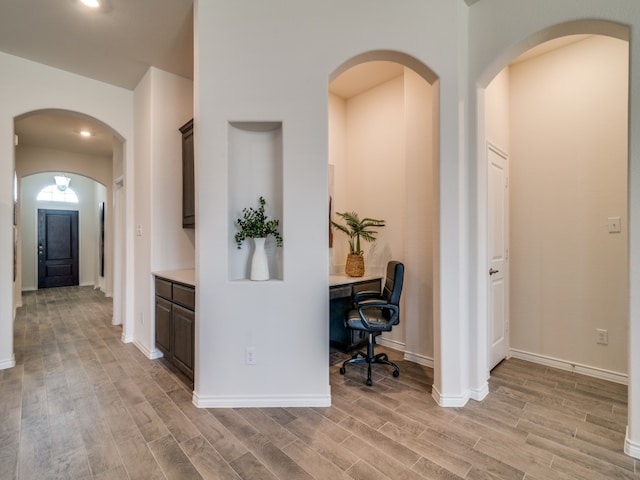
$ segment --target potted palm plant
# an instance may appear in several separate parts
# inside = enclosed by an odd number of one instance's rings
[[[375,242],[378,231],[371,228],[384,227],[386,221],[367,217],[361,220],[356,212],[335,213],[344,220],[344,225],[331,220],[332,226],[343,232],[347,235],[350,249],[345,267],[345,273],[350,276],[359,277],[364,275],[364,253],[361,247],[361,240],[369,242]]]
[[[252,256],[250,280],[268,280],[269,276],[268,263],[264,247],[265,239],[271,235],[275,238],[277,247],[283,246],[283,239],[278,229],[279,223],[279,219],[269,219],[265,213],[266,200],[260,195],[258,210],[251,207],[242,209],[242,217],[235,220],[239,230],[235,235],[235,239],[238,249],[240,249],[244,240],[251,237],[254,241],[254,252]]]

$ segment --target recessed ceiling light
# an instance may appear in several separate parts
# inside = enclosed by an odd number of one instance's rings
[[[89,131],[85,130],[81,130],[80,133],[80,135],[84,137],[88,137],[92,136],[92,133]]]
[[[91,8],[97,8],[101,5],[100,4],[99,0],[80,0],[83,4]]]

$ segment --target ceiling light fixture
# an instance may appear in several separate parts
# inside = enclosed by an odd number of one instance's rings
[[[97,8],[101,5],[100,4],[99,0],[79,0],[86,6],[92,8]]]
[[[62,192],[64,192],[69,187],[70,181],[71,179],[64,174],[59,174],[61,175],[55,175],[54,177],[57,188]]]
[[[82,130],[79,132],[81,136],[85,137],[89,137],[93,135],[92,134],[90,131],[86,130]]]

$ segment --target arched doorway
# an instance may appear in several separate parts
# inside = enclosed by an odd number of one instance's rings
[[[121,264],[123,260],[119,249],[114,247],[114,239],[124,228],[122,221],[114,222],[114,212],[117,206],[114,197],[114,178],[123,176],[123,142],[121,137],[109,127],[92,117],[76,112],[61,110],[38,110],[15,117],[14,128],[16,137],[15,156],[15,166],[18,188],[18,199],[22,190],[22,179],[50,171],[51,182],[55,173],[64,172],[71,177],[75,176],[80,183],[89,182],[96,187],[88,187],[89,194],[94,200],[99,197],[88,216],[95,216],[97,229],[99,213],[104,213],[104,240],[102,244],[105,262],[104,269],[96,274],[85,272],[84,283],[91,282],[107,295],[114,297],[114,323],[122,323],[122,291]],[[19,305],[23,276],[19,273],[15,283],[14,304]],[[17,271],[21,272],[25,252],[18,247],[17,257],[18,265]],[[22,225],[17,221],[17,238],[22,238]],[[21,213],[22,202],[18,200],[16,212]],[[96,265],[101,261],[96,252]]]
[[[386,227],[379,229],[375,245],[367,245],[365,252],[366,272],[381,274],[390,259],[403,261],[407,266],[403,296],[403,317],[399,326],[376,342],[403,352],[405,359],[431,367],[436,363],[434,346],[435,294],[438,278],[436,273],[438,222],[436,204],[439,154],[438,141],[438,82],[434,73],[414,58],[398,52],[378,51],[364,54],[347,61],[332,74],[329,89],[329,167],[331,212],[355,211],[362,216],[385,219]],[[348,243],[340,234],[335,232],[330,256],[332,274],[343,273]]]
[[[489,243],[491,238],[488,145],[496,140],[496,125],[503,124],[511,168],[511,209],[511,292],[509,296],[512,314],[510,355],[551,366],[623,383],[627,382],[628,338],[626,333],[629,325],[628,295],[629,261],[626,227],[620,228],[620,219],[627,224],[628,111],[628,30],[617,24],[604,22],[569,22],[537,33],[508,50],[510,58],[504,56],[485,72],[478,84],[478,135],[476,144],[478,176],[478,270],[479,330],[487,335],[476,344],[488,376],[493,342]],[[512,101],[506,118],[499,119],[497,103]],[[606,346],[597,336],[601,329],[605,333],[616,332]],[[540,46],[525,58],[519,57],[534,41]],[[606,161],[597,152],[607,151]],[[598,265],[604,258],[608,267]]]

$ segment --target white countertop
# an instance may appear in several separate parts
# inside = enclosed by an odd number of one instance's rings
[[[195,277],[195,269],[181,269],[179,270],[172,270],[151,272],[154,276],[181,283],[192,286],[196,286]],[[382,279],[381,275],[370,274],[359,277],[353,277],[345,275],[329,275],[329,286],[344,285],[367,281],[371,280]]]
[[[165,279],[188,285],[196,287],[195,276],[195,269],[182,269],[180,270],[174,270],[151,272],[157,277],[161,277]]]
[[[372,280],[382,279],[381,275],[371,275],[365,275],[361,277],[353,277],[345,275],[329,275],[329,286],[343,285]]]

